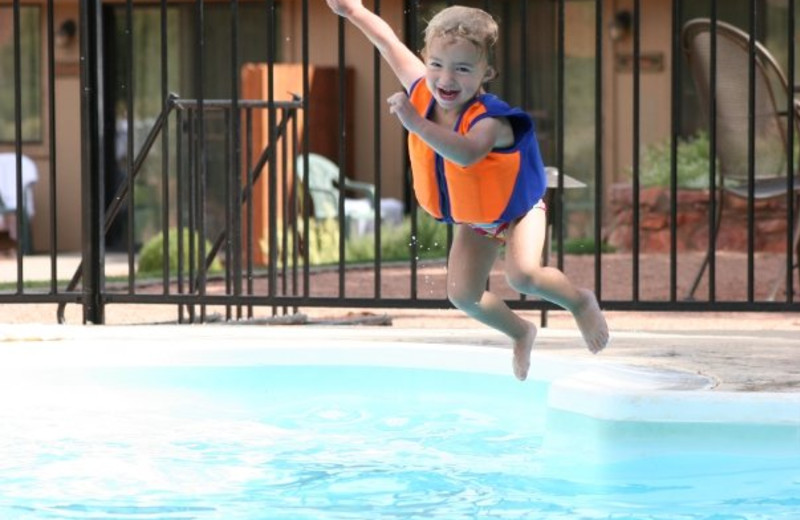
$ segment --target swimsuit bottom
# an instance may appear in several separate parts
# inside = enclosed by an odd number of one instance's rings
[[[505,233],[512,222],[500,222],[502,223],[481,224],[477,223],[467,224],[471,229],[480,235],[495,239],[503,243],[505,242]],[[544,201],[540,199],[533,207],[532,209],[539,209],[546,212],[546,205]],[[520,217],[513,222],[519,221],[522,217]]]

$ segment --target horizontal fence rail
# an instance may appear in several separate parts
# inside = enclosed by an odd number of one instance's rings
[[[447,263],[454,227],[436,222],[417,207],[410,181],[404,133],[385,106],[385,99],[399,89],[378,52],[349,24],[333,15],[324,3],[222,2],[105,3],[83,0],[70,34],[62,4],[12,2],[0,5],[0,174],[11,182],[0,181],[0,242],[14,247],[1,259],[0,304],[52,304],[56,321],[108,322],[105,310],[124,305],[173,305],[177,322],[291,320],[303,307],[447,309]],[[797,175],[800,111],[795,96],[795,1],[634,1],[622,10],[611,1],[509,0],[476,4],[499,18],[501,34],[493,61],[501,73],[486,88],[532,115],[548,171],[546,262],[562,270],[576,284],[594,289],[604,309],[627,311],[799,311],[800,179]],[[439,3],[377,0],[368,6],[388,21],[413,50],[422,47],[421,31]],[[487,284],[513,308],[548,312],[557,306],[513,291],[504,279],[501,257]],[[332,45],[318,45],[315,36],[336,34]],[[64,94],[77,78],[74,100]],[[80,184],[79,202],[68,190]]]

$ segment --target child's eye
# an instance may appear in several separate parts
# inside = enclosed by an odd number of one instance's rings
[[[457,67],[456,70],[460,73],[470,73],[471,71],[472,70],[468,67]]]
[[[441,64],[437,62],[429,62],[428,66],[431,68],[435,68],[436,69],[441,68]]]

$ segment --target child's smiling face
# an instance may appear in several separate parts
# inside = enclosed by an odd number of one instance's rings
[[[472,42],[464,38],[443,36],[434,38],[428,44],[425,55],[426,73],[426,82],[437,103],[445,110],[459,110],[478,93],[484,82],[490,79],[495,74],[488,64],[485,54]]]

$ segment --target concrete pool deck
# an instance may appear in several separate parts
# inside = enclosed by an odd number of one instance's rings
[[[709,377],[715,381],[715,390],[751,392],[800,392],[800,316],[792,314],[742,313],[654,313],[610,312],[606,313],[612,337],[609,346],[595,357],[585,349],[570,315],[564,312],[551,312],[548,327],[540,331],[536,348],[571,358],[595,359],[599,362],[613,362],[691,372]],[[508,347],[508,341],[500,335],[468,319],[454,317],[452,328],[427,330],[428,335],[436,335],[446,341],[485,344]],[[408,319],[394,319],[394,327],[405,327]],[[537,323],[539,312],[529,312],[526,317]],[[448,322],[439,317],[440,327]],[[426,329],[420,329],[415,334],[426,334]],[[465,328],[457,328],[460,321]]]
[[[584,348],[571,316],[564,312],[550,312],[548,327],[540,331],[535,349],[574,359],[595,360],[599,363],[614,362],[695,373],[711,378],[715,383],[714,390],[749,392],[800,392],[800,313],[672,313],[607,312],[612,339],[608,348],[595,357]],[[160,325],[178,340],[191,341],[192,334],[202,334],[203,327],[226,327],[232,342],[238,337],[253,336],[255,326],[268,342],[272,331],[280,327],[293,330],[298,338],[319,337],[353,337],[386,341],[416,341],[435,344],[461,344],[508,348],[508,341],[498,333],[453,310],[341,309],[303,308],[301,312],[307,325],[263,325],[268,319],[256,320],[253,325]],[[56,304],[0,304],[0,341],[19,340],[28,337],[65,335],[69,328],[56,324]],[[176,307],[169,305],[109,305],[105,311],[108,325],[125,327],[121,334],[147,334],[139,325],[175,322],[177,315]],[[67,323],[78,327],[81,321],[81,308],[75,304],[67,306]],[[0,273],[12,277],[16,273],[14,261],[2,259]],[[38,257],[37,262],[26,263],[26,274],[40,267],[46,271],[49,263]],[[58,272],[71,272],[78,257],[61,257],[65,263]],[[521,314],[538,325],[541,313],[534,311]],[[267,318],[271,309],[259,309],[257,317]],[[113,264],[123,271],[126,267],[121,256]],[[209,313],[219,313],[225,310],[210,309]]]
[[[622,364],[695,374],[709,378],[714,391],[800,393],[800,331],[795,327],[775,328],[783,321],[774,315],[753,315],[721,318],[706,318],[704,324],[718,327],[697,329],[677,328],[678,322],[691,323],[692,317],[614,313],[609,314],[613,342],[596,357],[586,350],[578,333],[563,313],[552,313],[549,327],[540,331],[536,346],[537,351],[573,361],[595,363],[599,366]],[[265,343],[290,336],[302,348],[303,343],[317,344],[328,339],[340,341],[409,342],[439,346],[454,345],[483,346],[489,348],[508,348],[508,341],[498,333],[461,317],[454,311],[428,311],[423,318],[416,313],[383,311],[392,322],[392,326],[331,325],[348,321],[346,315],[336,322],[333,316],[314,318],[309,317],[307,325],[224,324],[176,325],[115,324],[102,327],[54,324],[51,315],[37,323],[9,323],[7,309],[0,309],[5,325],[0,328],[0,344],[51,341],[87,335],[106,340],[116,337],[127,339],[139,337],[145,341],[154,334],[184,343],[211,335],[224,338],[224,342],[255,344],[262,338]],[[652,327],[621,327],[638,319],[642,326],[649,323]],[[657,330],[656,323],[675,326],[672,330]],[[31,311],[30,305],[16,305],[20,312]],[[312,314],[323,312],[334,315],[331,309],[311,310]],[[742,328],[759,322],[763,328]],[[146,306],[129,306],[142,312]],[[357,311],[359,318],[371,314]],[[531,313],[532,320],[539,313]],[[509,351],[509,378],[511,374]]]

